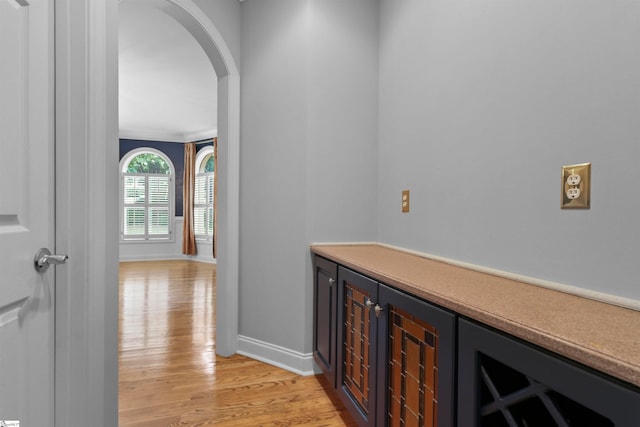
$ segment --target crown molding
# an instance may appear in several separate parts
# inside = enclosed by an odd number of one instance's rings
[[[186,133],[178,132],[151,131],[127,129],[120,129],[119,134],[119,139],[129,139],[155,141],[161,141],[183,143],[197,141],[205,139],[212,138],[217,136],[217,129],[211,129],[195,132]]]

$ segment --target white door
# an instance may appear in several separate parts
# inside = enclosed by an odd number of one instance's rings
[[[19,421],[19,427],[51,427],[54,423],[54,280],[55,266],[42,273],[35,272],[33,257],[36,251],[43,246],[54,251],[54,180],[53,15],[53,0],[0,0],[0,421]]]

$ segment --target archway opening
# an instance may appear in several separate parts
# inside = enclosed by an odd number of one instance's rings
[[[239,73],[227,44],[206,14],[190,0],[126,0],[122,2],[134,2],[148,5],[162,10],[182,25],[198,43],[209,59],[217,76],[217,107],[218,167],[216,179],[218,183],[217,206],[217,255],[216,352],[224,357],[233,354],[237,351],[238,326],[239,206],[239,108],[240,101]]]

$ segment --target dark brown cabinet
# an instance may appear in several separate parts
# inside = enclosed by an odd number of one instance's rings
[[[338,394],[361,426],[453,426],[454,406],[454,372],[455,316],[451,313],[343,267],[338,268],[338,329],[337,386]]]

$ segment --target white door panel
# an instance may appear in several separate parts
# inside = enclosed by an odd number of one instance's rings
[[[53,427],[54,272],[53,267],[43,274],[35,271],[33,259],[36,250],[42,247],[52,248],[54,241],[53,214],[54,141],[53,133],[53,2],[49,0],[0,0],[0,420],[20,420],[20,427]]]

